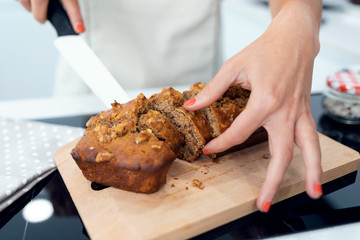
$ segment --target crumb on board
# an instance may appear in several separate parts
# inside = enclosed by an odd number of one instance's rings
[[[185,187],[186,190],[188,190],[188,187]]]
[[[218,158],[213,158],[212,161],[213,163],[220,164],[220,162]]]
[[[203,169],[201,172],[201,173],[205,174],[205,175],[209,173],[209,168],[207,166],[204,171]]]
[[[204,190],[204,185],[203,184],[200,180],[196,179],[192,179],[192,181],[193,185],[197,187],[202,190],[203,188]]]
[[[180,178],[175,177],[172,179],[177,180]]]
[[[216,159],[217,157],[217,155],[213,153],[214,154],[210,154],[209,157],[213,159]]]
[[[171,187],[174,188],[176,186],[173,184],[171,184]]]
[[[269,159],[271,157],[270,154],[266,153],[265,155],[264,153],[262,157],[265,159]]]

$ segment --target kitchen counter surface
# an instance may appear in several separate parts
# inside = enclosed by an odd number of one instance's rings
[[[346,233],[353,234],[360,229],[360,182],[356,172],[324,185],[324,197],[315,201],[310,199],[303,193],[274,205],[268,214],[256,212],[196,237],[194,239],[233,239],[256,238],[277,238],[283,236],[287,239],[306,239],[318,237],[347,238]],[[87,239],[86,229],[84,229],[75,207],[58,172],[56,171],[47,177],[10,206],[0,213],[0,239]],[[360,152],[360,133],[359,126],[353,126],[345,125],[335,122],[322,113],[321,94],[312,94],[312,110],[318,131]],[[47,200],[53,208],[54,212],[47,220],[37,223],[26,221],[24,217],[24,210],[38,200]],[[84,127],[85,123],[91,114],[85,114],[85,111],[75,116],[66,115],[62,116],[48,116],[37,121],[71,126]],[[103,108],[100,104],[97,108]],[[97,111],[96,107],[91,111]]]

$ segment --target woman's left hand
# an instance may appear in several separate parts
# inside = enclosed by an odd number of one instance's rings
[[[295,4],[284,7],[276,16],[264,34],[243,50],[225,62],[221,69],[203,91],[196,96],[195,100],[187,101],[184,106],[191,111],[200,109],[210,105],[218,99],[230,86],[240,84],[243,88],[251,90],[251,95],[245,110],[236,118],[230,128],[218,137],[207,144],[204,148],[204,153],[214,153],[221,152],[233,146],[243,142],[258,128],[262,126],[267,130],[269,138],[269,147],[271,158],[263,185],[257,201],[258,208],[262,211],[268,211],[284,177],[287,169],[292,159],[294,143],[301,149],[305,163],[306,173],[306,191],[310,197],[317,198],[322,195],[321,184],[321,156],[318,136],[310,107],[310,95],[314,60],[320,48],[318,38],[318,23],[313,21],[307,5]]]

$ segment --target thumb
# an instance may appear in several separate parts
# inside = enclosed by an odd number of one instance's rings
[[[219,71],[212,80],[208,83],[204,89],[194,97],[188,100],[184,103],[184,107],[188,110],[193,111],[201,109],[205,107],[209,106],[221,97],[228,89],[232,85],[236,78],[236,73],[233,68],[228,67],[228,64],[224,64]]]
[[[256,100],[254,101],[254,95],[251,95],[246,108],[237,116],[229,128],[224,131],[221,135],[215,138],[208,143],[204,146],[203,151],[206,154],[223,152],[231,147],[242,143],[249,138],[250,135],[257,129],[262,126],[266,117],[266,113],[257,102]],[[256,99],[256,94],[255,98]]]

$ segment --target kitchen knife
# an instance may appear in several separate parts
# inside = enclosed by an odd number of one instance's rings
[[[64,58],[79,76],[102,102],[109,108],[115,100],[121,103],[128,102],[130,99],[128,95],[103,64],[87,44],[74,30],[68,17],[68,16],[59,0],[49,0],[47,17],[57,32],[58,37],[54,43],[56,47]]]

